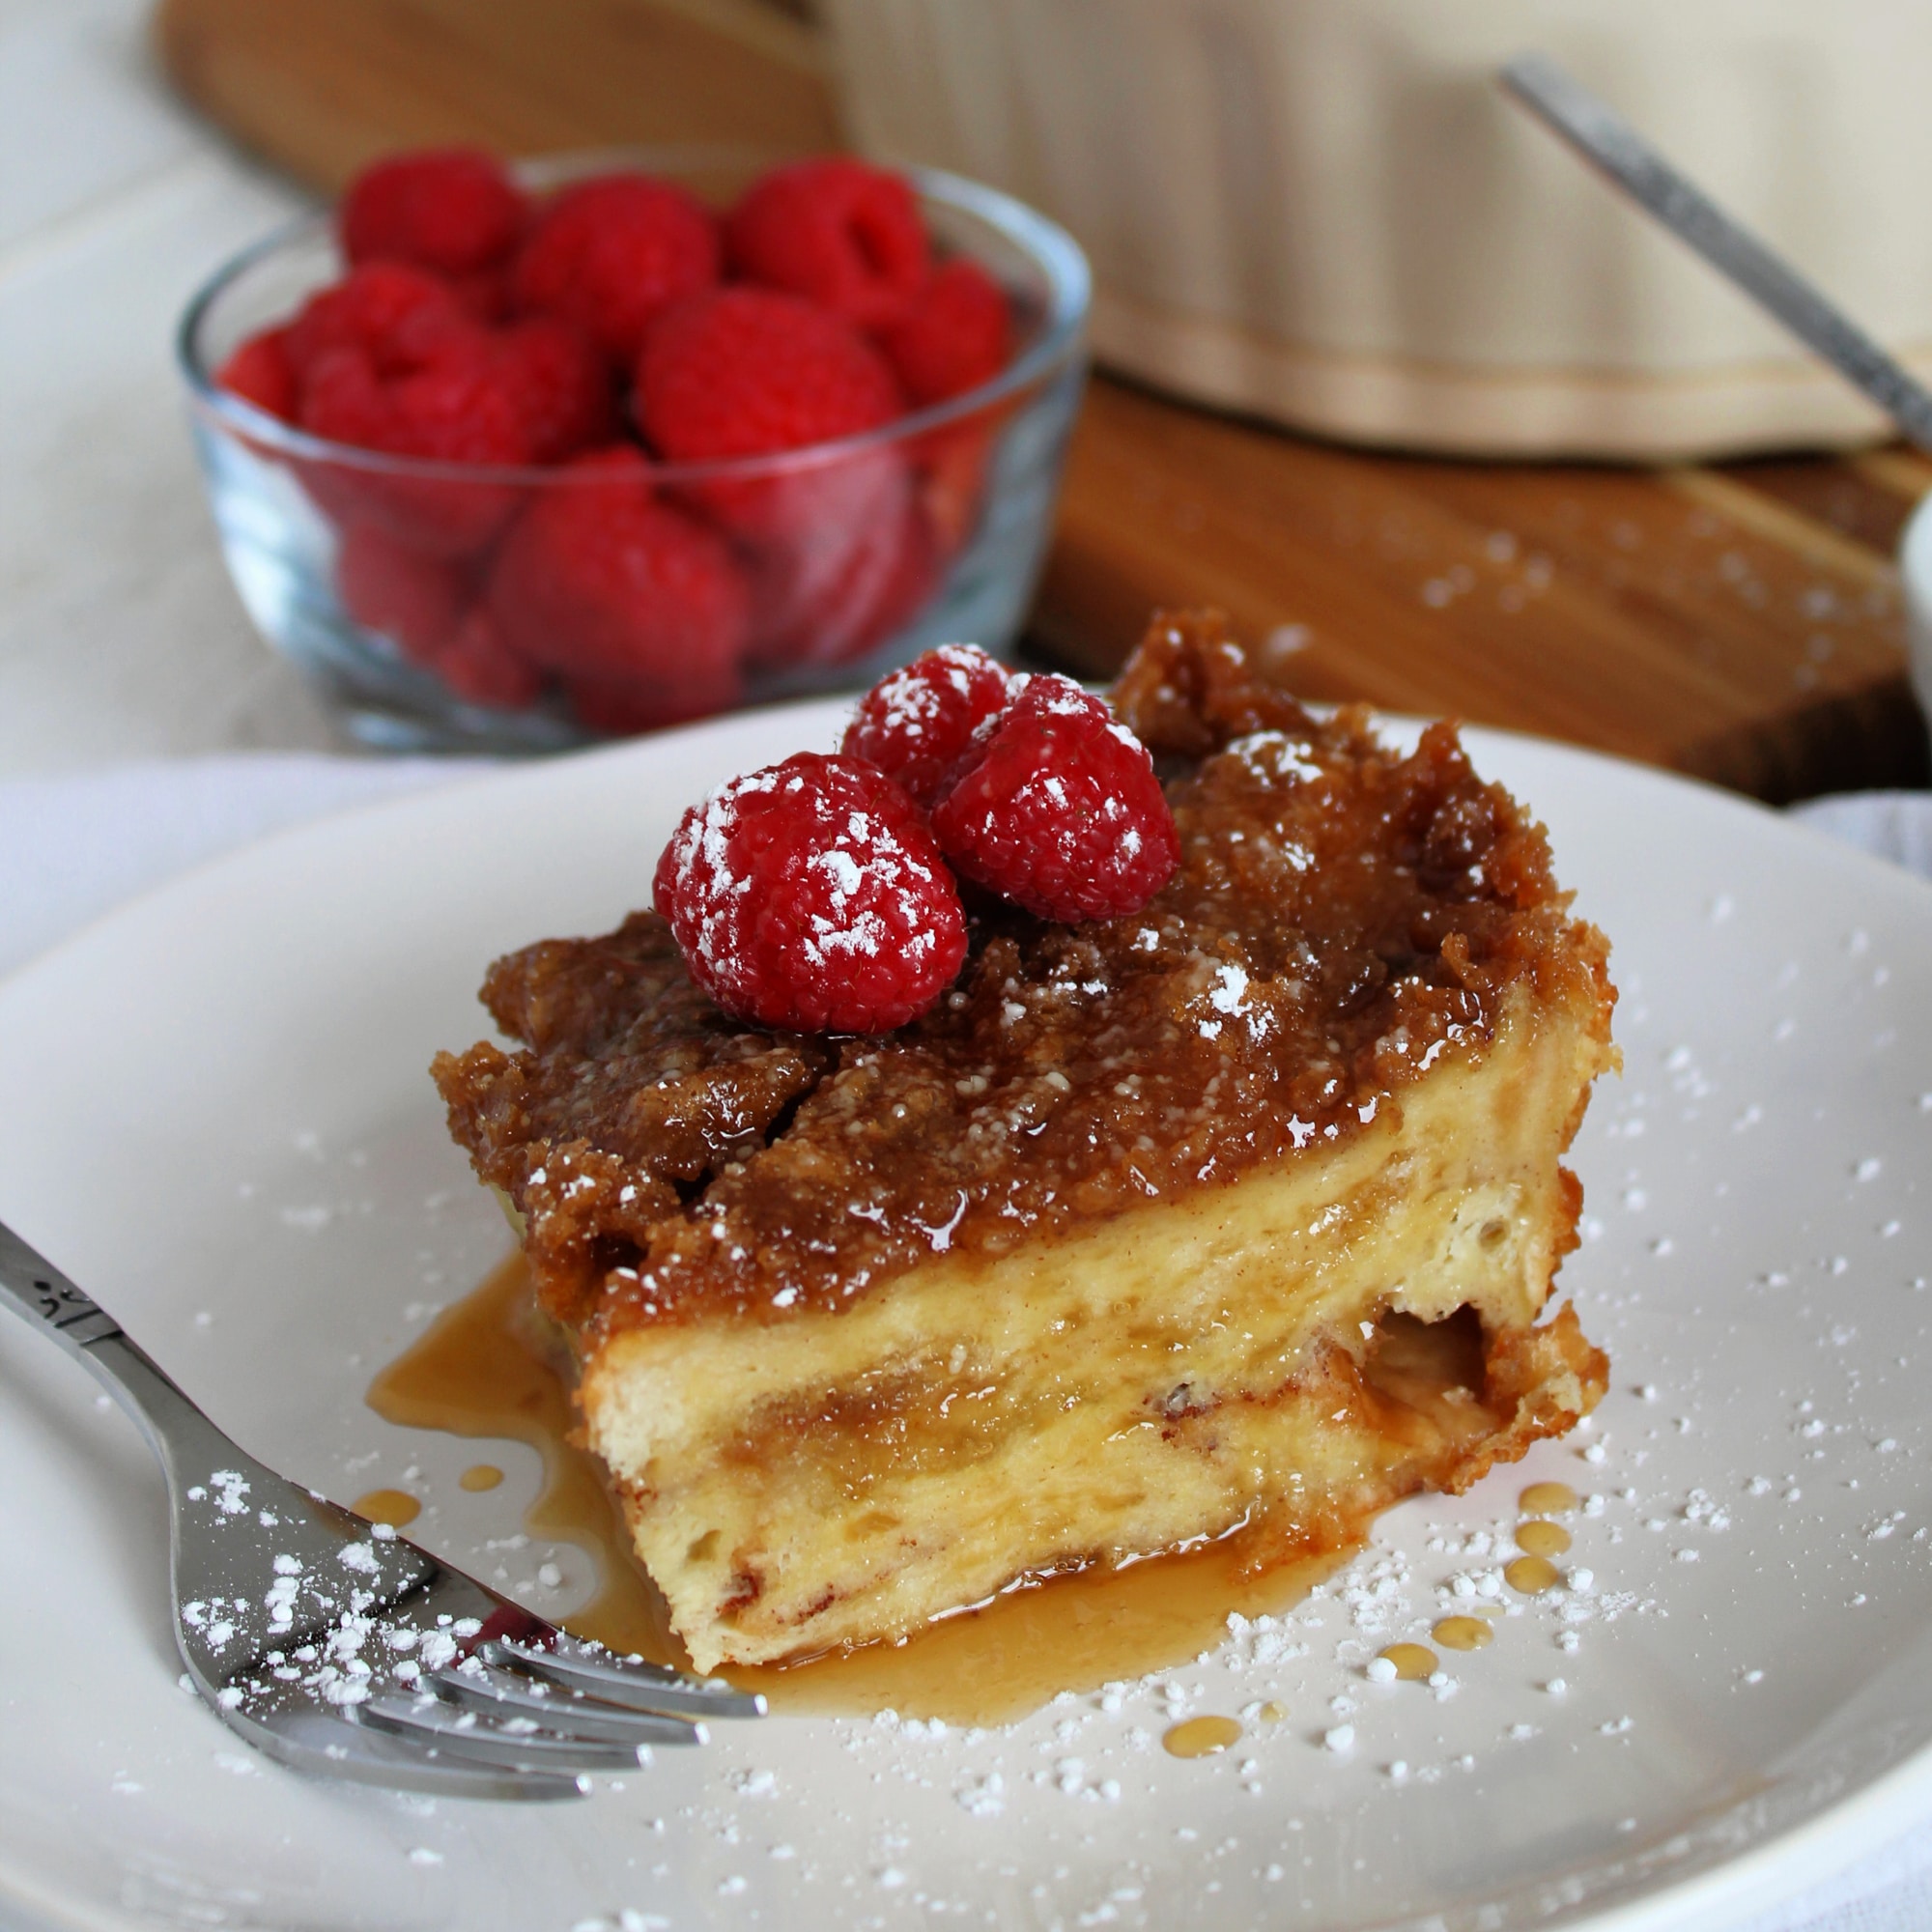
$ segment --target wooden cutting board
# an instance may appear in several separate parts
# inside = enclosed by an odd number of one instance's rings
[[[1645,470],[1459,463],[1351,452],[1204,412],[1099,378],[1075,436],[1059,530],[1031,625],[1033,646],[1074,668],[1103,674],[1119,663],[1154,605],[1219,605],[1268,649],[1283,682],[1312,698],[1348,698],[1535,731],[1692,773],[1771,800],[1932,779],[1925,729],[1905,679],[1902,602],[1890,559],[1904,519],[1932,483],[1932,465],[1903,452]],[[822,45],[799,8],[759,0],[160,0],[155,22],[159,56],[184,93],[238,139],[317,187],[331,188],[375,153],[412,143],[473,138],[514,154],[621,142],[731,140],[787,149],[837,145],[837,116]]]

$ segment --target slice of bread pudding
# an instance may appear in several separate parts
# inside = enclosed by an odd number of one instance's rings
[[[1261,1523],[1258,1548],[1285,1558],[1349,1545],[1381,1507],[1425,1486],[1458,1491],[1538,1437],[1569,1429],[1604,1393],[1606,1366],[1567,1309],[1538,1325],[1581,1201],[1561,1162],[1597,1074],[1614,1062],[1605,939],[1570,917],[1542,832],[1501,789],[1477,779],[1446,724],[1402,756],[1350,711],[1323,723],[1262,682],[1212,621],[1158,619],[1113,694],[1117,711],[1156,754],[1182,842],[1181,867],[1140,916],[1069,927],[994,906],[977,913],[967,964],[934,1011],[887,1037],[828,1038],[760,1033],[724,1018],[691,983],[662,919],[639,913],[605,938],[545,941],[492,967],[483,999],[519,1052],[480,1044],[435,1066],[457,1138],[522,1212],[539,1298],[571,1340],[586,1438],[611,1470],[642,1558],[696,1666],[769,1661],[891,1637],[1056,1569],[1125,1561]]]

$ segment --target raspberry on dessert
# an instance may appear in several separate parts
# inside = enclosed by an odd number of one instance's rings
[[[895,418],[904,407],[896,382],[880,354],[848,324],[815,304],[775,290],[724,286],[691,298],[665,314],[646,339],[637,371],[638,421],[652,444],[670,460],[697,462],[778,453],[860,434]]]
[[[526,417],[487,339],[474,331],[449,338],[408,372],[385,377],[368,350],[333,349],[311,364],[304,379],[298,423],[316,436],[365,451],[453,464],[511,467],[526,463],[530,453]],[[306,461],[299,467],[305,485],[325,510],[342,522],[376,522],[406,543],[440,555],[469,554],[489,542],[516,504],[515,487],[505,483],[393,474],[374,466]]]
[[[646,460],[634,448],[619,447],[587,453],[563,466],[531,498],[506,535],[492,565],[486,593],[489,610],[513,652],[567,677],[635,691],[641,700],[654,698],[664,718],[696,715],[728,701],[735,693],[747,624],[747,592],[724,541],[688,515],[656,499]]]
[[[914,406],[931,405],[961,394],[990,380],[1005,367],[1011,354],[1011,320],[1006,292],[978,263],[961,256],[942,265],[898,316],[876,329],[876,338]]]
[[[430,554],[400,543],[378,526],[357,523],[343,526],[336,555],[334,580],[344,610],[357,624],[389,638],[408,657],[431,667],[455,635],[469,590],[467,572],[448,558]]]
[[[926,234],[914,192],[902,177],[846,156],[806,159],[770,171],[749,190],[725,219],[725,241],[731,266],[742,278],[807,297],[861,327],[876,327],[899,315],[926,279],[929,254]]]
[[[512,288],[515,304],[523,311],[556,315],[580,325],[613,361],[626,365],[635,359],[650,324],[669,304],[719,279],[721,245],[715,220],[699,202],[680,187],[634,173],[584,180],[564,189],[540,213],[513,266]]]
[[[418,366],[451,337],[474,332],[475,325],[451,288],[432,274],[401,263],[374,262],[352,270],[348,275],[312,296],[286,328],[285,349],[298,383],[305,383],[313,366],[328,352],[347,349],[365,353],[381,374],[390,375]]]
[[[930,809],[980,724],[1004,711],[1011,696],[1011,679],[1003,666],[975,644],[950,643],[939,646],[884,677],[862,698],[840,745],[844,754],[866,760],[893,777],[919,804]]]
[[[285,421],[293,421],[298,408],[297,379],[287,352],[288,328],[284,327],[263,330],[245,339],[227,357],[213,377],[215,386]]]
[[[539,464],[556,463],[584,450],[610,442],[617,434],[616,409],[609,366],[582,329],[554,317],[534,317],[511,324],[496,339],[512,395],[524,414],[530,460]]]
[[[360,172],[349,185],[336,214],[342,248],[352,265],[381,259],[411,263],[457,278],[500,263],[516,245],[527,219],[527,201],[496,158],[481,148],[456,147],[406,153],[378,162]]]
[[[1096,699],[1068,678],[1047,673],[1031,677],[1002,716],[981,736],[932,810],[933,829],[955,870],[1044,919],[1066,922],[1121,917],[1138,911],[1172,875],[1181,856],[1176,825],[1146,748]]]
[[[966,924],[956,886],[918,807],[891,779],[856,759],[803,753],[772,767],[733,780],[686,813],[657,867],[653,894],[697,983],[727,1013],[764,1027],[804,1032],[880,1033],[902,1025],[934,1004],[966,957]]]

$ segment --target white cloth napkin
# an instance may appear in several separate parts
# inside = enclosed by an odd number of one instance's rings
[[[1923,877],[1932,878],[1932,792],[1877,791],[1818,798],[1791,808],[1788,815],[1855,846],[1902,866]]]
[[[489,768],[479,761],[411,759],[380,761],[286,754],[253,754],[123,767],[75,777],[0,781],[0,976],[121,902],[265,834],[352,806],[442,783]],[[1921,1932],[1932,1925],[1932,1820],[1901,1841],[1757,1917],[1747,1932]],[[1932,878],[1932,794],[1872,793],[1819,800],[1795,809],[1794,817]]]

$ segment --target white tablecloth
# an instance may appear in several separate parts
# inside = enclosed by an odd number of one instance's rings
[[[479,769],[474,763],[417,759],[377,761],[280,753],[124,766],[101,773],[0,781],[0,974],[6,973],[123,901],[263,835],[347,807],[446,781]],[[1759,1917],[1749,1932],[1923,1932],[1932,1925],[1932,1818],[1901,1842]],[[1817,801],[1796,814],[1818,828],[1932,876],[1932,796],[1893,793]]]

